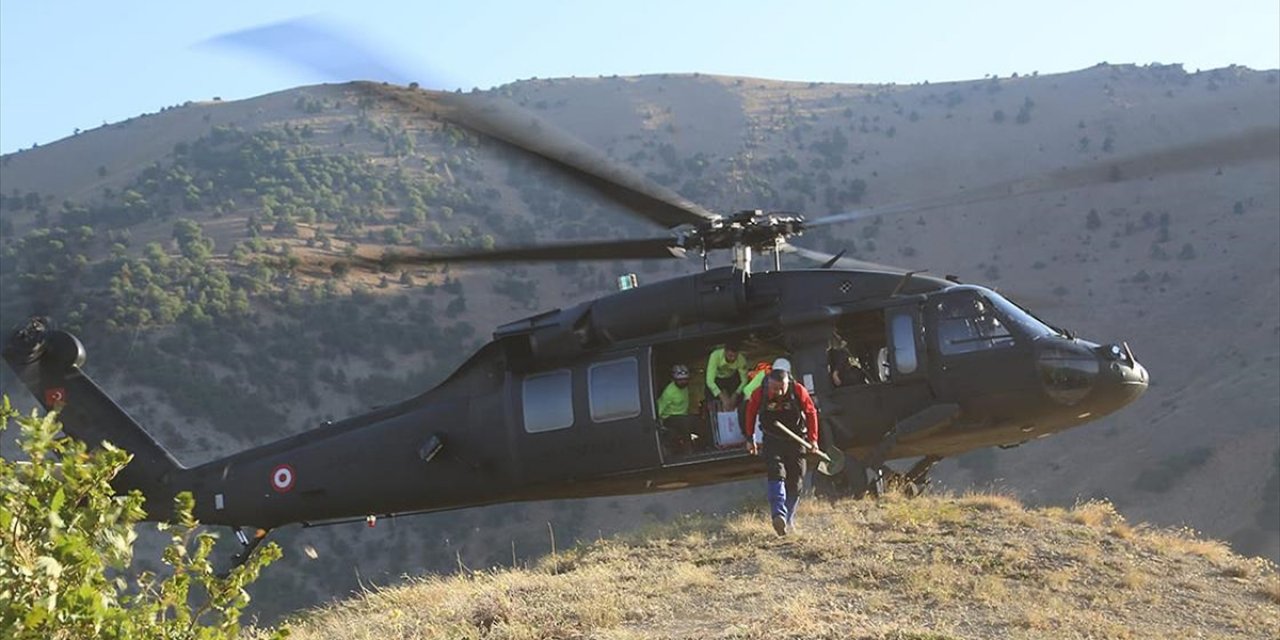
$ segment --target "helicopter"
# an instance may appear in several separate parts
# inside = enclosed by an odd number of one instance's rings
[[[486,263],[573,260],[703,259],[702,272],[624,288],[609,295],[502,324],[488,341],[439,385],[403,401],[193,467],[185,467],[85,373],[86,347],[45,317],[34,317],[10,333],[2,357],[40,403],[58,412],[66,433],[94,446],[109,441],[134,455],[112,484],[118,492],[141,491],[150,521],[168,519],[175,494],[191,491],[200,522],[233,527],[246,557],[271,530],[294,523],[310,526],[511,502],[657,492],[744,479],[763,473],[760,461],[738,446],[699,452],[674,451],[663,439],[655,401],[674,363],[698,363],[717,345],[739,342],[748,357],[789,357],[795,378],[814,392],[821,411],[822,485],[835,492],[865,492],[873,479],[893,475],[919,485],[939,460],[979,448],[1016,445],[1095,421],[1135,401],[1151,384],[1148,373],[1124,341],[1093,342],[1054,327],[990,288],[910,269],[875,264],[806,249],[789,241],[804,232],[867,217],[937,209],[1275,155],[1280,129],[1253,131],[1228,139],[1107,162],[968,191],[963,197],[884,206],[809,220],[799,213],[747,210],[719,215],[609,161],[583,144],[514,108],[452,94],[377,83],[352,83],[355,89],[418,114],[465,128],[546,163],[629,213],[667,230],[660,236],[399,255],[366,264]],[[844,337],[867,373],[864,383],[836,386],[827,372],[827,351],[833,333]],[[784,253],[816,262],[815,269],[783,269]],[[888,461],[920,458],[906,473],[893,472]],[[712,268],[709,255],[728,250],[732,264]],[[755,270],[756,256],[772,254],[767,269]]]

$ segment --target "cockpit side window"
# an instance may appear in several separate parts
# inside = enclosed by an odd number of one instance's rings
[[[977,293],[963,292],[944,297],[936,303],[938,324],[936,333],[940,354],[953,355],[1012,346],[1015,340],[990,303]]]

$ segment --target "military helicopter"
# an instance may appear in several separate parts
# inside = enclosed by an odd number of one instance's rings
[[[393,259],[402,264],[576,260],[679,259],[693,252],[703,259],[703,272],[632,287],[567,308],[550,310],[496,327],[492,339],[439,385],[407,400],[190,468],[182,465],[84,372],[86,349],[79,339],[38,316],[12,332],[2,357],[45,408],[59,410],[65,432],[94,446],[108,440],[135,456],[114,481],[117,491],[141,490],[150,520],[167,519],[175,493],[191,491],[200,522],[234,527],[245,557],[273,528],[422,513],[507,502],[655,492],[748,478],[764,470],[741,446],[694,453],[674,451],[663,442],[654,402],[673,363],[698,363],[715,345],[738,341],[749,358],[788,356],[796,378],[812,390],[820,403],[827,486],[856,493],[887,473],[890,460],[920,458],[902,477],[919,484],[936,461],[974,449],[1017,444],[1097,420],[1136,400],[1150,384],[1148,374],[1124,342],[1094,343],[1053,327],[991,289],[909,269],[873,264],[804,249],[788,241],[805,231],[875,215],[920,211],[1275,155],[1280,130],[1270,130],[968,191],[964,197],[881,207],[809,220],[800,214],[751,210],[718,215],[607,161],[598,153],[522,111],[462,96],[375,83],[354,83],[352,87],[413,112],[461,126],[544,161],[624,210],[668,230],[658,237],[403,255]],[[827,372],[828,340],[838,331],[867,371],[865,383],[836,387]],[[782,269],[781,256],[790,252],[821,264],[813,269]],[[711,267],[709,255],[730,251],[731,265]],[[755,254],[772,254],[769,269],[753,270]]]

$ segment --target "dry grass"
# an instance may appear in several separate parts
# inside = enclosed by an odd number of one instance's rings
[[[1272,575],[1268,578],[1261,589],[1261,594],[1273,604],[1280,605],[1280,577]]]
[[[1010,513],[1023,512],[1023,506],[1015,497],[1005,494],[996,494],[974,493],[970,492],[962,495],[955,500],[956,504],[963,508],[977,511]]]
[[[1169,553],[1189,554],[1204,558],[1220,566],[1225,566],[1236,558],[1228,546],[1220,541],[1201,539],[1196,532],[1188,529],[1176,529],[1164,531],[1154,531],[1145,536],[1144,540],[1150,548],[1158,552]]]
[[[1115,522],[1124,520],[1109,501],[1100,501],[1092,500],[1078,504],[1070,511],[1065,514],[1068,521],[1078,524],[1082,524],[1094,528],[1103,528]]]
[[[528,570],[482,572],[447,578],[419,579],[314,612],[295,623],[293,638],[470,638],[501,639],[608,638],[715,638],[724,639],[807,638],[941,639],[1001,637],[1064,638],[1275,637],[1280,629],[1280,582],[1275,566],[1234,556],[1221,545],[1182,531],[1158,531],[1125,525],[1109,504],[1092,502],[1065,509],[1028,510],[1006,496],[963,495],[909,499],[897,495],[881,501],[803,502],[800,534],[779,539],[758,510],[721,518],[691,518],[571,549]],[[1125,537],[1113,534],[1123,524]]]
[[[1119,586],[1125,589],[1132,590],[1138,590],[1148,585],[1150,581],[1149,576],[1140,570],[1135,569],[1131,569],[1124,572],[1119,581]]]

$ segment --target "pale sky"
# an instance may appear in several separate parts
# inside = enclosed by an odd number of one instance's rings
[[[302,17],[328,25],[380,52],[408,77],[437,88],[487,88],[524,78],[696,72],[793,80],[863,83],[963,80],[994,74],[1067,72],[1100,63],[1183,63],[1189,72],[1237,64],[1257,69],[1280,69],[1280,0],[1171,0],[1046,2],[1002,0],[981,1],[653,0],[626,3],[603,0],[428,0],[412,2],[310,0],[186,2],[0,0],[0,152],[6,153],[69,136],[75,128],[88,129],[191,100],[245,98],[302,85],[358,78],[336,76],[367,71],[311,72],[241,50],[206,43],[220,35]]]

